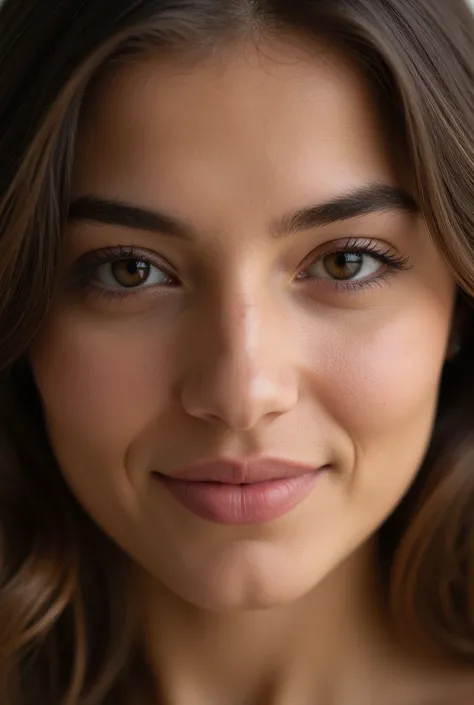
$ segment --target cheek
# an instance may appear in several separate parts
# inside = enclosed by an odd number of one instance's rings
[[[113,448],[120,452],[155,419],[169,402],[169,390],[166,384],[170,354],[165,345],[152,339],[147,329],[140,333],[123,329],[119,326],[111,327],[105,321],[101,327],[67,319],[59,318],[48,325],[32,351],[32,367],[51,430],[57,429],[61,436],[57,439],[61,444],[70,443],[80,447]]]
[[[325,366],[319,377],[313,377],[315,399],[319,399],[346,437],[346,443],[339,446],[350,450],[341,459],[342,466],[346,471],[346,491],[336,504],[341,512],[354,512],[353,520],[361,525],[370,522],[370,530],[386,518],[403,496],[415,477],[422,461],[431,435],[448,335],[450,319],[448,308],[438,312],[432,308],[415,311],[409,314],[400,310],[384,323],[379,322],[375,325],[346,326],[340,336],[332,336],[331,352],[324,355]]]
[[[435,311],[423,310],[414,315],[398,311],[390,319],[371,325],[345,325],[335,334],[327,334],[330,346],[319,359],[310,361],[311,369],[320,371],[313,378],[315,395],[320,384],[320,395],[324,404],[342,427],[353,433],[356,438],[367,433],[375,439],[379,433],[394,431],[411,421],[420,413],[431,417],[436,402],[440,378],[445,358],[450,319],[449,311],[445,310],[436,315]]]

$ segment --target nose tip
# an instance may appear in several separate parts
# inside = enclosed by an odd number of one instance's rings
[[[248,371],[246,375],[231,375],[224,365],[219,369],[209,367],[208,372],[195,375],[192,379],[188,378],[182,389],[181,404],[188,415],[216,425],[224,426],[230,430],[243,432],[251,430],[264,420],[268,422],[291,410],[297,401],[298,391],[295,376],[290,370],[276,371],[272,375],[267,371]]]

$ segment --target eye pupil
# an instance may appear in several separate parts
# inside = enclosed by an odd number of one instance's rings
[[[363,265],[363,254],[354,252],[340,252],[327,255],[324,259],[324,266],[328,274],[333,278],[342,280],[345,279],[350,279],[359,273]]]
[[[142,260],[130,259],[124,259],[114,262],[112,265],[112,272],[114,277],[119,284],[124,287],[130,288],[138,286],[146,281],[150,273],[150,265]]]

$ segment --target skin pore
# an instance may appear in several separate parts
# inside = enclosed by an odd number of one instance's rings
[[[465,686],[462,678],[407,657],[389,636],[378,600],[373,536],[412,483],[429,441],[451,328],[455,291],[454,280],[432,243],[415,205],[404,163],[370,91],[354,64],[335,49],[264,40],[226,49],[193,64],[152,55],[122,67],[89,97],[78,139],[70,223],[65,234],[61,287],[31,356],[51,442],[67,482],[92,519],[136,562],[138,595],[150,660],[166,705],[376,705],[436,703],[435,697],[459,697]],[[272,456],[326,468],[302,503],[275,521],[246,525],[222,525],[193,515],[152,478],[152,470],[168,474],[197,461]],[[295,213],[338,200],[340,208],[317,208],[298,222]],[[145,214],[110,206],[110,201],[145,210]],[[345,247],[355,260],[339,254]]]

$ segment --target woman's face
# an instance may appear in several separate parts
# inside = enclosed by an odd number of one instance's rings
[[[123,67],[90,97],[79,134],[73,181],[73,207],[64,240],[62,281],[53,308],[32,352],[33,370],[43,402],[52,446],[70,488],[93,519],[141,566],[174,593],[195,604],[213,609],[268,606],[299,598],[370,538],[399,502],[416,475],[429,441],[451,325],[455,286],[415,207],[405,156],[360,74],[342,55],[324,47],[303,48],[275,42],[233,48],[191,65],[152,56]],[[248,461],[269,458],[297,463],[296,479],[244,487],[227,483],[262,479]],[[201,483],[213,460],[228,461],[229,467],[215,465],[213,477],[221,486]],[[165,483],[156,473],[175,478],[198,461],[206,466],[187,470],[188,482]],[[280,475],[289,470],[270,460],[264,468]],[[112,201],[148,212],[124,211]]]

